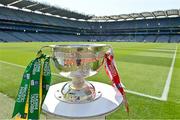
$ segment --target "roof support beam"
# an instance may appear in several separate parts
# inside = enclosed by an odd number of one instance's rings
[[[155,12],[151,12],[151,14],[154,18],[158,17],[153,13]]]
[[[143,18],[146,19],[146,18],[142,13],[138,14]]]
[[[53,13],[57,11],[58,10],[54,10],[52,11],[48,12],[52,14],[53,14]]]
[[[167,11],[164,11],[164,14],[167,18],[168,16]]]
[[[12,5],[20,2],[24,0],[18,0],[16,1],[8,4],[6,5],[11,6]]]
[[[49,7],[45,7],[43,8],[37,9],[37,11],[45,10],[46,9],[51,8]]]
[[[130,20],[132,17],[135,21],[136,17],[135,17],[130,14],[129,15]]]
[[[38,3],[37,3],[30,5],[23,8],[28,8],[38,5]]]

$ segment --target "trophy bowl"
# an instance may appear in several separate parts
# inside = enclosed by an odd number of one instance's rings
[[[72,79],[72,81],[67,82],[63,87],[63,88],[56,91],[55,95],[57,99],[65,102],[72,103],[85,103],[93,101],[97,99],[101,96],[101,92],[100,91],[96,91],[94,86],[89,82],[84,79],[88,77],[95,75],[98,71],[102,65],[104,60],[104,56],[106,52],[110,47],[109,45],[103,44],[74,44],[72,45],[49,45],[52,49],[52,58],[54,62],[55,66],[58,70],[60,75],[64,77]]]

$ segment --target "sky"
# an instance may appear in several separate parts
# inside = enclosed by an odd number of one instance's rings
[[[90,15],[102,16],[109,15],[115,15],[133,13],[148,12],[160,10],[176,9],[180,9],[180,0],[33,0],[39,2],[48,4],[54,6],[55,6],[63,8],[77,12]]]

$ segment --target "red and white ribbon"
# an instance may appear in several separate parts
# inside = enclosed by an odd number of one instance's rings
[[[117,71],[116,65],[114,60],[114,56],[113,53],[112,48],[107,52],[106,52],[105,56],[104,60],[105,58],[105,69],[107,74],[113,83],[122,95],[124,104],[126,109],[126,113],[127,111],[129,114],[129,110],[128,103],[126,97],[126,95],[121,83],[119,74],[118,73],[118,69]]]

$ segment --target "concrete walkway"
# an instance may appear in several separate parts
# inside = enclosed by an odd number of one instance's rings
[[[1,93],[0,94],[0,120],[11,119],[13,110],[14,108],[14,103],[15,103],[14,99],[10,98],[7,96]],[[46,119],[47,118],[43,115],[42,114],[40,118],[42,119]]]
[[[14,110],[13,106],[14,108],[14,100],[5,95],[1,93],[0,94],[0,119],[11,119],[13,108]]]

